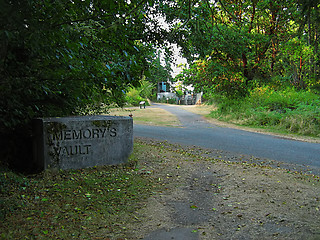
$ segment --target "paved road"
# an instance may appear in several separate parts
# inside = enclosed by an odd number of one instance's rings
[[[245,131],[236,129],[220,127],[209,123],[201,116],[187,111],[177,106],[156,104],[153,106],[162,108],[174,114],[178,117],[182,124],[182,128],[162,127],[139,125],[134,125],[134,136],[152,138],[160,140],[166,140],[172,143],[176,143],[184,145],[190,145],[217,150],[225,151],[230,153],[247,155],[259,158],[269,159],[296,165],[301,168],[311,170],[316,174],[320,174],[320,144],[316,143],[310,143],[298,141],[279,138],[279,137]]]

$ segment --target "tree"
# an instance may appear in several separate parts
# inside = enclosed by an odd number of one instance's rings
[[[217,1],[190,1],[184,6],[182,1],[178,1],[168,9],[168,21],[173,24],[177,38],[177,43],[182,46],[183,53],[193,65],[193,85],[206,86],[211,90],[231,96],[245,96],[253,83],[265,84],[271,81],[273,77],[281,75],[286,76],[292,69],[285,67],[288,57],[283,50],[290,43],[295,44],[291,40],[302,35],[298,33],[299,24],[298,17],[301,12],[296,12],[302,8],[294,1],[245,0],[221,0]],[[300,59],[302,64],[307,65],[304,58],[308,55],[308,47],[303,47],[305,53]],[[315,17],[319,3],[313,3],[312,10]],[[179,20],[173,19],[173,12],[178,12]],[[299,77],[310,78],[305,74],[300,72]],[[298,71],[305,71],[305,66],[299,66]]]
[[[39,0],[30,1],[20,0],[3,0],[1,5],[0,60],[1,83],[0,88],[0,129],[1,139],[5,139],[2,149],[8,149],[25,155],[26,149],[33,149],[26,143],[31,136],[31,119],[37,117],[62,116],[80,114],[87,105],[99,108],[102,103],[107,105],[114,102],[120,105],[124,103],[124,92],[128,86],[139,86],[139,82],[148,66],[147,57],[151,54],[152,42],[160,42],[161,31],[156,21],[147,17],[155,1],[149,0],[113,1],[81,0],[59,0],[55,1]],[[4,159],[12,154],[6,150]],[[25,150],[20,149],[25,146]]]
[[[152,59],[151,58],[150,68],[148,73],[146,77],[146,80],[153,84],[154,87],[153,92],[153,96],[157,89],[157,84],[160,82],[166,82],[171,81],[171,83],[173,79],[170,73],[172,72],[170,61],[166,58],[164,62],[162,64],[160,51],[158,49],[158,53],[154,55]]]
[[[300,79],[305,81],[304,85],[308,85],[312,88],[320,88],[319,74],[319,55],[318,51],[319,47],[319,40],[318,40],[320,25],[319,26],[320,16],[320,0],[313,1],[307,0],[298,0],[299,13],[298,16],[297,21],[300,25],[299,30],[301,38],[306,42],[306,47],[312,50],[312,54],[310,54],[308,59],[304,65],[307,65],[306,74],[306,79]]]

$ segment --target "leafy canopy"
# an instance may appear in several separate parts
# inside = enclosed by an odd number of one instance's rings
[[[2,17],[0,21],[0,75],[0,132],[3,139],[12,139],[5,142],[4,148],[12,149],[19,148],[19,141],[23,144],[23,139],[31,137],[31,119],[37,117],[63,116],[89,113],[85,110],[99,110],[102,105],[109,105],[115,103],[121,106],[125,100],[125,90],[129,87],[135,87],[140,85],[140,80],[148,68],[154,47],[162,44],[165,31],[161,29],[158,19],[153,17],[155,1],[149,0],[106,1],[90,0],[2,0],[1,4],[0,13]],[[18,152],[23,152],[22,147]]]
[[[176,1],[175,4],[162,6],[167,13],[167,19],[172,25],[175,30],[174,38],[177,43],[182,46],[184,56],[189,60],[191,68],[178,78],[185,78],[187,84],[192,84],[199,89],[206,89],[232,97],[239,97],[247,95],[252,86],[272,83],[274,78],[280,77],[286,80],[283,84],[305,89],[320,86],[319,77],[319,59],[318,55],[319,41],[316,41],[319,28],[320,1],[292,0],[287,1],[253,0],[229,0],[207,1],[189,1],[189,4],[184,4],[184,1]]]

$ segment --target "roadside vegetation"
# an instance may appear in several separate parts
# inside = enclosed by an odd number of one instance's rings
[[[278,132],[294,134],[306,136],[320,137],[320,99],[319,95],[311,92],[302,90],[298,91],[294,89],[277,90],[267,86],[253,89],[247,97],[235,99],[230,99],[220,95],[213,98],[214,105],[216,106],[216,110],[212,111],[209,116],[220,120],[240,125],[263,128]]]
[[[5,239],[82,239],[124,237],[128,222],[133,221],[134,228],[141,231],[147,229],[136,224],[140,217],[134,214],[158,188],[164,191],[181,179],[182,162],[191,170],[194,162],[198,163],[204,159],[190,151],[186,152],[178,145],[174,151],[164,150],[159,143],[151,146],[147,143],[135,145],[134,153],[128,165],[65,171],[46,171],[36,175],[14,172],[13,168],[26,171],[32,160],[32,119],[37,118],[108,113],[110,106],[137,106],[140,101],[154,100],[157,82],[173,81],[194,86],[197,93],[203,91],[207,101],[214,103],[216,108],[211,116],[222,120],[250,126],[273,128],[282,131],[319,137],[320,105],[319,30],[320,8],[319,1],[300,0],[280,1],[261,0],[227,1],[136,0],[120,1],[66,1],[16,0],[3,2],[1,7],[0,56],[0,137],[1,141],[0,162],[0,238]],[[244,163],[244,167],[223,161],[218,177],[237,175],[237,180],[224,178],[224,190],[239,184],[245,199],[249,190],[259,195],[266,191],[265,187],[256,188],[257,178],[253,178],[250,186],[241,175],[255,174],[261,182],[272,178],[268,192],[275,200],[269,205],[270,196],[264,196],[270,210],[283,211],[283,216],[295,209],[299,214],[277,219],[277,213],[261,212],[260,199],[251,198],[259,204],[255,210],[260,211],[261,219],[255,221],[257,229],[262,223],[276,219],[275,230],[280,223],[295,223],[305,231],[319,237],[319,177],[281,170],[259,171]],[[221,211],[214,205],[210,211],[239,220],[245,219],[242,212],[232,216],[238,196],[226,192],[221,201]],[[183,57],[187,58],[188,66],[176,78],[172,78],[173,51],[167,43],[179,45]],[[176,118],[158,119],[134,116],[135,121],[151,124],[176,124]],[[255,216],[254,211],[244,224],[233,227],[247,230]],[[228,220],[220,232],[214,232],[211,239],[219,237],[231,225]],[[230,195],[235,198],[230,211],[223,204],[230,199]],[[295,202],[289,203],[286,199],[296,193]],[[250,209],[252,203],[248,200],[244,209]],[[150,110],[154,117],[160,116]],[[277,196],[273,195],[278,185]],[[163,28],[162,21],[168,26]],[[300,186],[297,192],[296,183]]]
[[[320,6],[318,1],[263,1],[241,1],[235,4],[231,1],[223,1],[213,4],[208,2],[192,7],[193,18],[189,19],[188,9],[181,7],[181,17],[189,23],[181,26],[182,42],[182,51],[189,61],[189,66],[184,68],[180,74],[176,76],[175,80],[194,87],[196,92],[203,92],[206,100],[218,108],[210,115],[221,120],[248,126],[271,128],[276,131],[319,137],[320,80],[319,42],[316,37],[319,31]]]
[[[176,116],[163,109],[159,108],[153,108],[147,107],[147,109],[142,108],[138,107],[130,107],[126,108],[112,108],[110,109],[108,114],[115,116],[129,116],[129,115],[133,117],[133,123],[136,124],[140,124],[158,126],[163,126],[178,127],[180,124],[180,122]]]
[[[320,233],[319,224],[320,201],[319,196],[319,176],[302,173],[294,169],[283,169],[271,167],[271,163],[241,156],[228,156],[223,153],[192,147],[184,147],[163,142],[136,139],[133,153],[127,165],[96,167],[77,170],[52,170],[33,175],[27,175],[2,169],[0,173],[0,239],[140,239],[160,228],[168,229],[185,227],[175,221],[174,216],[186,214],[199,217],[199,213],[210,220],[200,224],[192,224],[192,233],[201,235],[201,239],[229,239],[235,236],[250,237],[254,239],[272,239],[276,237],[283,239],[318,239]],[[171,208],[174,206],[183,206],[178,209]],[[180,213],[172,215],[173,210]]]
[[[53,170],[34,175],[25,175],[2,169],[0,173],[0,239],[85,239],[106,238],[111,232],[115,233],[123,231],[127,220],[134,217],[134,211],[139,208],[155,189],[151,178],[145,177],[146,175],[143,168],[136,168],[137,161],[134,154],[126,165],[116,166],[97,167],[77,170]]]
[[[320,12],[319,1],[300,0],[280,1],[261,0],[227,1],[185,1],[137,0],[113,2],[107,1],[98,2],[92,1],[27,1],[5,1],[0,11],[2,16],[0,38],[0,72],[1,76],[0,99],[0,133],[3,147],[0,151],[0,161],[25,170],[32,158],[32,118],[61,117],[73,115],[88,115],[106,113],[111,106],[137,106],[140,101],[156,100],[157,84],[161,82],[176,82],[178,86],[192,85],[196,93],[203,92],[209,101],[213,99],[219,110],[211,116],[247,125],[271,127],[296,133],[318,136],[319,113],[317,96],[320,92],[319,43],[318,39]],[[180,55],[186,59],[188,64],[179,65],[182,71],[177,76],[173,76],[173,65],[178,64],[175,60],[174,44],[179,47]],[[175,91],[179,97],[183,94],[184,89],[181,87]],[[24,157],[29,158],[21,162]]]

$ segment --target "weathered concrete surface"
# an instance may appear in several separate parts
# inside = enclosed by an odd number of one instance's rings
[[[35,165],[41,169],[53,168],[66,169],[76,169],[102,165],[112,165],[126,162],[133,149],[133,121],[131,117],[105,116],[100,115],[98,116],[87,116],[56,118],[49,118],[35,119],[33,123],[34,135],[34,157]]]

